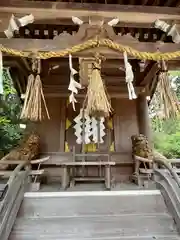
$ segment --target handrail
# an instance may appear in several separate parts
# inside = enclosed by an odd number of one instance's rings
[[[177,229],[180,234],[180,189],[178,185],[176,183],[172,176],[168,175],[163,171],[162,171],[159,169],[156,170],[156,172],[160,177],[162,181],[156,181],[156,185],[161,192],[164,199],[167,207],[173,218],[177,226]]]
[[[9,236],[10,232],[15,220],[18,211],[21,203],[23,199],[24,192],[26,185],[26,181],[29,174],[29,168],[25,169],[25,171],[21,171],[24,166],[28,165],[28,161],[24,161],[18,165],[14,170],[7,183],[8,188],[3,199],[0,203],[0,239],[5,240],[7,240]]]
[[[1,164],[4,165],[2,164],[7,165],[18,165],[26,161],[19,160],[0,160],[0,166]],[[31,160],[27,161],[29,164],[38,164],[43,163],[49,160],[50,158],[50,156],[46,156],[48,157],[45,157],[38,159]]]
[[[172,166],[171,162],[166,162],[165,160],[159,159],[154,159],[154,162],[158,164],[160,164],[167,168],[167,169],[170,173],[180,188],[180,180],[178,175]]]
[[[180,159],[168,159],[168,163],[169,162],[172,164],[180,163]]]
[[[4,202],[5,202],[8,195],[9,195],[9,191],[11,190],[12,186],[12,185],[15,181],[16,178],[19,174],[21,170],[25,165],[26,167],[27,161],[24,161],[16,167],[12,173],[12,174],[9,178],[8,182],[7,183],[8,188],[3,200],[1,201],[0,206],[0,213],[3,207]]]
[[[9,179],[7,183],[9,186],[11,184],[16,177],[23,167],[24,167],[29,163],[26,161],[24,161],[18,165],[14,170],[12,173],[12,174]]]
[[[134,154],[134,159],[139,161],[149,163],[153,163],[153,160],[142,157],[135,155]]]

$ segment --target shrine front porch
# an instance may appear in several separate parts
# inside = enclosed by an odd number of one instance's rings
[[[41,157],[50,156],[50,159],[46,163],[42,164],[42,169],[44,167],[48,182],[56,182],[60,184],[63,176],[63,169],[62,165],[66,165],[70,162],[98,162],[93,166],[76,166],[77,173],[78,177],[83,177],[84,174],[89,177],[97,177],[101,178],[101,174],[104,174],[104,166],[100,163],[107,161],[112,162],[111,167],[111,171],[112,185],[122,182],[129,182],[134,171],[134,165],[132,155],[132,147],[131,136],[141,133],[147,136],[148,134],[149,124],[147,118],[147,104],[146,97],[144,96],[133,101],[125,98],[112,99],[113,115],[106,119],[104,123],[104,132],[103,143],[97,144],[91,140],[91,144],[78,144],[76,135],[75,134],[75,123],[74,119],[77,117],[82,106],[80,99],[76,107],[76,111],[73,111],[71,104],[69,104],[65,98],[47,98],[47,105],[50,110],[51,120],[45,120],[39,124],[36,125],[36,129],[40,136],[41,152]],[[93,157],[97,154],[103,155],[110,155],[109,159],[105,156],[97,157]],[[72,153],[74,148],[77,156],[73,159]],[[84,153],[89,155],[87,157],[79,156]]]
[[[36,179],[37,181],[41,183],[40,191],[46,191],[46,189],[51,189],[51,191],[64,191],[62,190],[71,191],[86,191],[99,190],[97,191],[105,190],[134,189],[142,189],[147,188],[152,185],[151,181],[144,181],[147,183],[146,186],[137,186],[137,184],[133,184],[132,177],[135,168],[133,159],[131,154],[125,153],[110,153],[108,162],[105,158],[97,159],[99,154],[95,153],[89,153],[89,155],[97,157],[92,159],[86,156],[86,159],[77,161],[73,161],[73,153],[45,153],[41,155],[44,157],[49,154],[49,160],[41,163],[41,167],[44,171],[44,174]],[[32,182],[33,183],[35,182],[33,177]],[[102,154],[102,156],[109,154]]]
[[[113,186],[117,182],[128,182],[133,174],[134,169],[134,165],[131,153],[87,153],[88,155],[84,159],[80,158],[75,161],[72,153],[62,153],[43,153],[42,156],[50,156],[50,159],[42,164],[42,168],[45,168],[45,173],[49,182],[62,182],[63,174],[63,166],[73,166],[76,170],[76,176],[81,177],[85,176],[90,178],[92,177],[97,178],[97,183],[99,178],[103,177],[105,173],[105,167],[110,164],[111,177],[113,181]],[[72,163],[79,163],[76,166]],[[109,159],[108,157],[103,155],[109,155]],[[81,155],[80,153],[76,155]]]

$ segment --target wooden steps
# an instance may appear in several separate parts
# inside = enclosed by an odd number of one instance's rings
[[[148,240],[152,239],[165,240],[180,240],[180,238],[177,234],[173,221],[167,210],[161,195],[155,194],[157,195],[139,195],[129,196],[125,195],[87,196],[72,196],[50,197],[25,197],[9,240],[57,240],[61,239],[66,240],[114,240]]]
[[[89,239],[96,239],[101,238],[101,239],[122,237],[143,236],[150,236],[167,235],[172,236],[176,235],[176,231],[173,227],[172,223],[172,219],[167,215],[152,216],[148,215],[143,216],[141,215],[136,215],[128,214],[126,215],[113,216],[75,217],[66,217],[46,218],[18,219],[15,225],[14,235],[19,237],[14,239],[24,240],[29,239],[33,240],[40,238],[38,237],[44,235],[44,240],[53,239],[73,239],[85,239],[89,236]]]

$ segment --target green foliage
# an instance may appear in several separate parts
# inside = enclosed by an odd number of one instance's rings
[[[21,137],[22,131],[19,126],[20,122],[19,118],[21,109],[21,106],[19,98],[13,85],[13,84],[9,71],[9,69],[4,69],[3,72],[3,80],[4,94],[0,99],[0,155],[4,155],[6,153],[17,144],[17,143]]]
[[[169,71],[169,75],[175,77],[177,76],[180,77],[180,71]]]
[[[168,120],[156,120],[158,121],[153,120],[152,124],[154,131],[153,135],[154,139],[154,145],[155,149],[161,153],[168,158],[180,158],[180,123],[179,119],[170,119]]]
[[[6,117],[1,116],[0,119],[0,124],[1,126],[5,126],[10,123],[10,119],[9,121]]]
[[[171,119],[165,120],[157,118],[159,117],[154,117],[152,120],[153,133],[154,141],[154,145],[155,149],[161,153],[168,158],[180,158],[180,119]],[[170,71],[169,73],[171,77],[171,79],[176,79],[174,80],[176,81],[172,82],[175,88],[174,89],[178,98],[180,103],[180,71]]]
[[[180,132],[177,132],[177,133],[170,135],[163,133],[155,133],[154,136],[154,145],[155,149],[159,151],[161,153],[168,158],[179,158],[180,156]]]

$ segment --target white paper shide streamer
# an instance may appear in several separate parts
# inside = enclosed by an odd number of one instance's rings
[[[89,144],[91,142],[90,137],[92,135],[91,126],[91,119],[86,113],[85,111],[84,116],[85,121],[84,125],[85,123],[84,134],[84,140],[85,144]]]
[[[79,114],[74,120],[75,124],[76,123],[74,127],[75,131],[75,136],[77,137],[76,142],[78,144],[82,144],[83,142],[83,136],[84,138],[84,143],[87,144],[91,143],[91,138],[90,140],[91,135],[93,137],[92,142],[97,143],[102,143],[104,142],[103,138],[105,135],[104,129],[105,129],[104,123],[105,119],[102,117],[99,121],[99,123],[93,116],[92,118],[87,115],[86,111],[84,111],[84,117],[83,114],[83,109],[81,109]],[[98,124],[100,129],[98,131]],[[84,127],[84,132],[83,134],[83,129]],[[83,117],[84,119],[84,123],[83,122]],[[85,125],[83,127],[83,124]]]
[[[105,121],[104,117],[101,117],[100,120],[100,143],[103,143],[104,142],[103,138],[105,135],[105,130],[104,132],[105,128],[104,121]]]
[[[91,124],[92,128],[93,142],[96,143],[102,143],[104,142],[103,138],[105,135],[104,129],[105,129],[104,123],[105,119],[102,117],[101,119],[100,117],[99,124],[98,121],[93,117],[92,116],[92,120]],[[98,131],[98,124],[100,129],[99,130]],[[97,132],[99,131],[99,133]]]
[[[96,143],[98,142],[98,130],[97,121],[93,116],[92,119],[91,124],[92,128],[93,142]]]
[[[76,81],[75,82],[74,75],[78,73],[72,66],[72,55],[69,55],[69,60],[70,76],[70,81],[68,89],[69,91],[70,89],[71,93],[69,97],[70,104],[71,102],[72,104],[74,112],[75,110],[75,103],[78,101],[74,98],[76,97],[73,95],[78,93],[78,89],[81,89],[81,84]]]
[[[82,129],[83,131],[82,127],[83,123],[82,121],[83,113],[81,108],[79,115],[74,119],[75,124],[76,123],[74,127],[75,131],[75,136],[77,137],[76,142],[77,144],[81,144],[82,142]]]
[[[164,21],[160,20],[156,20],[154,24],[155,28],[159,29],[163,31],[168,35],[166,36],[171,36],[174,43],[180,43],[180,35],[178,30],[176,24],[172,25],[169,24]]]
[[[34,16],[31,14],[27,15],[26,15],[20,18],[18,18],[13,15],[11,17],[9,21],[9,23],[8,27],[4,32],[7,38],[9,38],[9,39],[13,37],[14,33],[14,31],[18,31],[20,27],[22,27],[34,22]]]
[[[84,142],[85,144],[89,144],[91,142],[90,139],[91,134],[92,136],[91,127],[91,119],[84,111],[84,117],[83,114],[83,109],[81,109],[79,115],[74,119],[75,123],[76,123],[74,127],[75,131],[75,135],[77,138],[76,143],[78,144],[82,144],[83,142],[83,116],[84,118]]]
[[[2,51],[0,51],[0,94],[3,94],[3,60]]]
[[[129,97],[130,100],[135,99],[137,98],[133,85],[134,76],[131,64],[128,62],[127,53],[125,52],[123,53],[124,57],[125,70],[126,76],[126,81],[128,89]]]
[[[73,16],[72,15],[72,20],[74,24],[81,25],[83,24],[83,22],[80,18]]]
[[[108,22],[109,27],[110,26],[114,26],[117,25],[118,21],[119,23],[119,18],[115,18],[111,20]]]

